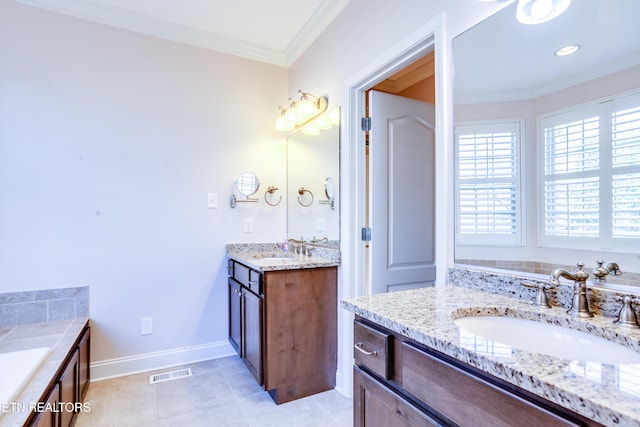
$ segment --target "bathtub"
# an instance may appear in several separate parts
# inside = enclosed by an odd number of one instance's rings
[[[16,398],[49,354],[51,348],[45,347],[31,349],[4,353],[0,353],[0,405],[7,405],[13,403]],[[3,411],[0,411],[0,416],[2,416]]]

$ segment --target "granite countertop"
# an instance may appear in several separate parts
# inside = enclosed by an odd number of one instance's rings
[[[16,326],[11,328],[0,328],[0,353],[31,349],[41,347],[49,347],[51,351],[15,400],[13,406],[5,408],[0,417],[0,427],[23,425],[30,416],[30,405],[39,401],[48,386],[53,379],[73,345],[88,322],[88,318],[76,318],[76,319]]]
[[[316,246],[310,245],[312,248],[312,256],[307,256],[290,253],[284,253],[279,249],[277,244],[269,243],[267,244],[230,244],[226,245],[228,257],[257,270],[264,272],[269,271],[303,269],[329,267],[335,267],[340,265],[340,255],[339,250],[332,248],[324,247],[320,245]]]
[[[342,306],[353,313],[466,363],[582,415],[605,425],[628,426],[640,426],[640,364],[610,364],[562,359],[551,356],[500,346],[460,329],[452,320],[471,315],[503,315],[552,323],[600,336],[640,352],[640,330],[623,328],[613,324],[611,317],[597,316],[585,320],[568,316],[565,308],[556,307],[551,309],[538,308],[528,301],[452,285],[446,285],[342,300]]]
[[[314,268],[329,267],[339,266],[341,262],[333,260],[314,256],[294,256],[281,258],[279,254],[272,254],[279,257],[270,257],[271,254],[259,253],[227,253],[229,257],[250,267],[263,272],[269,271],[286,270]]]

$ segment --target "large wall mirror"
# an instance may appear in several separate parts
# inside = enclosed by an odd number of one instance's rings
[[[340,185],[339,168],[340,132],[340,109],[336,108],[313,120],[311,128],[303,129],[289,135],[287,141],[287,230],[289,238],[299,239],[303,238],[307,241],[312,241],[332,246],[338,245],[340,232],[339,197]]]
[[[453,43],[454,81],[454,119],[456,130],[489,122],[512,122],[519,129],[520,141],[517,165],[522,171],[518,199],[514,198],[508,203],[519,203],[521,211],[520,241],[488,246],[480,236],[475,242],[460,237],[463,226],[458,219],[463,210],[461,198],[456,194],[456,231],[455,262],[539,273],[547,271],[549,265],[571,265],[583,261],[591,271],[598,259],[619,262],[623,271],[640,273],[639,249],[612,245],[598,249],[545,243],[540,231],[546,227],[547,212],[543,209],[540,181],[546,173],[539,160],[543,138],[540,129],[545,128],[543,118],[548,115],[628,95],[640,94],[640,26],[637,21],[640,14],[640,0],[584,0],[573,1],[565,13],[551,21],[536,25],[523,25],[516,20],[516,3],[509,4],[488,19],[455,38]],[[581,47],[575,54],[563,57],[554,54],[557,49],[569,44],[576,44]],[[459,159],[456,147],[456,191],[460,191]],[[598,203],[613,203],[600,198],[594,209],[598,210]],[[543,271],[536,270],[536,265],[541,265]],[[457,148],[460,133],[456,133]]]

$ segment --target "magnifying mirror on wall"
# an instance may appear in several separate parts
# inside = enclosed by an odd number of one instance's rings
[[[230,201],[230,205],[233,209],[238,202],[256,202],[259,200],[256,198],[251,198],[250,196],[257,192],[260,185],[260,182],[255,173],[251,171],[245,171],[239,175],[236,181],[236,188],[239,193],[246,198],[238,200],[235,195],[236,194],[231,195]]]

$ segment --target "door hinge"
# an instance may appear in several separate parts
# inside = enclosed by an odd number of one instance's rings
[[[371,228],[367,227],[363,227],[361,230],[361,240],[366,242],[371,241]]]
[[[363,131],[367,132],[371,130],[371,117],[363,117],[361,120],[361,126]]]

